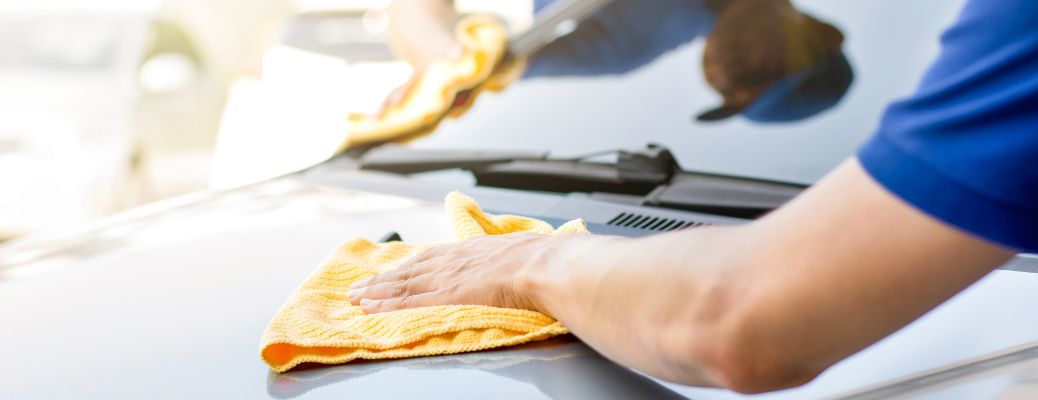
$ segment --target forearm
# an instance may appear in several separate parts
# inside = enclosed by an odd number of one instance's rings
[[[452,0],[393,0],[388,7],[389,21],[388,33],[390,45],[396,55],[405,60],[417,69],[423,69],[431,62],[453,52],[459,46],[454,37],[454,26],[458,18]]]
[[[591,238],[558,249],[558,255],[532,276],[531,297],[536,306],[559,319],[580,338],[613,359],[656,376],[683,383],[717,385],[748,392],[770,390],[802,384],[832,364],[896,330],[957,293],[1011,256],[1010,252],[951,229],[907,206],[873,183],[854,162],[846,164],[795,201],[759,221],[738,227],[698,229],[641,239]]]
[[[719,331],[727,322],[728,311],[733,305],[733,296],[739,292],[735,277],[729,277],[724,267],[735,263],[728,257],[740,254],[734,247],[742,227],[718,227],[671,233],[642,239],[600,236],[568,238],[555,247],[551,262],[531,264],[534,270],[525,281],[534,306],[562,321],[576,336],[614,361],[667,380],[703,386],[725,386],[713,369],[721,363],[709,349],[716,347],[707,344],[722,336]],[[689,343],[703,343],[699,349],[688,348]]]

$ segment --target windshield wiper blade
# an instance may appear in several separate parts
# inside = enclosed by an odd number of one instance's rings
[[[383,146],[371,149],[356,158],[359,169],[409,174],[450,169],[470,170],[479,186],[562,193],[583,192],[595,195],[620,195],[633,197],[636,204],[694,211],[746,218],[754,218],[779,206],[803,191],[808,186],[794,183],[682,170],[670,151],[662,146],[650,145],[644,149],[615,151],[616,161],[611,163],[588,161],[588,157],[566,158],[550,158],[546,152],[466,151],[416,150],[398,146]]]
[[[498,163],[521,160],[547,160],[548,152],[481,151],[451,150],[417,150],[399,145],[388,144],[369,149],[358,157],[360,169],[383,171],[402,174],[409,174],[457,168],[464,169],[476,169]]]
[[[680,171],[680,167],[669,150],[663,147],[651,145],[645,149],[637,150],[621,150],[604,153],[596,153],[592,155],[616,154],[616,161],[611,163],[588,161],[589,156],[570,158],[548,158],[541,160],[511,160],[506,162],[487,165],[472,171],[479,185],[520,189],[559,192],[598,192],[634,195],[646,195],[659,186],[666,184]]]

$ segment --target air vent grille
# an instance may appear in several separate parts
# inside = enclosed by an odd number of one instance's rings
[[[710,225],[702,222],[691,221],[653,216],[634,213],[628,213],[624,212],[616,216],[607,222],[607,225],[617,226],[656,231],[668,231],[701,226]]]

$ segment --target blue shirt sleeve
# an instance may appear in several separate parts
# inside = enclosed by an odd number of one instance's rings
[[[911,97],[888,107],[876,133],[858,152],[859,161],[873,178],[896,195],[929,215],[977,236],[1008,247],[1031,252],[1038,251],[1038,0],[972,0],[967,3],[958,20],[941,38],[941,53]]]

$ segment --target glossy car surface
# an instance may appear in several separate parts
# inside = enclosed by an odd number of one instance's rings
[[[937,398],[977,398],[1017,392],[1019,379],[989,380],[954,391],[932,392],[926,379],[909,381],[919,391],[861,392],[877,388],[905,388],[904,377],[965,362],[1038,339],[1038,321],[1032,315],[1038,300],[1038,258],[1023,255],[914,323],[839,364],[802,388],[755,396],[661,382],[611,362],[571,336],[505,349],[456,355],[302,368],[282,374],[273,373],[259,358],[258,340],[273,313],[330,250],[343,241],[357,236],[376,239],[394,230],[409,242],[448,241],[452,234],[439,200],[451,189],[472,194],[488,211],[536,216],[557,224],[570,218],[585,217],[594,233],[638,236],[658,232],[614,223],[621,214],[708,223],[741,223],[734,219],[611,202],[589,194],[552,194],[474,187],[467,174],[441,173],[409,177],[356,170],[349,159],[336,159],[305,172],[239,189],[181,197],[114,216],[76,232],[30,237],[0,247],[0,397],[21,399],[142,398],[261,398],[598,399],[659,398],[728,399],[748,397],[791,399],[838,397],[849,394]],[[485,97],[465,119],[450,122],[416,148],[548,150],[558,154],[578,154],[617,147],[638,148],[655,141],[672,148],[685,168],[806,182],[811,182],[852,152],[858,141],[868,135],[886,102],[909,92],[936,49],[937,34],[962,2],[930,2],[802,2],[805,9],[836,22],[847,34],[848,56],[858,75],[849,97],[831,112],[795,124],[759,125],[737,118],[711,126],[691,123],[692,113],[715,102],[697,76],[697,44],[687,45],[625,76],[528,81],[499,96]]]
[[[6,398],[340,398],[344,397],[407,398],[423,395],[429,398],[737,398],[730,392],[661,383],[608,361],[571,336],[514,348],[468,354],[301,369],[278,375],[258,359],[258,338],[275,310],[331,248],[348,237],[377,238],[393,229],[410,241],[447,240],[451,235],[441,204],[425,200],[344,189],[333,185],[352,181],[359,187],[381,179],[387,188],[408,186],[430,198],[441,195],[431,185],[414,185],[410,180],[352,172],[338,172],[288,178],[224,193],[185,198],[122,215],[79,235],[9,243],[0,255],[0,317],[5,322],[0,349],[9,361],[0,368]],[[1038,323],[1030,316],[1038,274],[1000,270],[910,327],[842,363],[803,388],[762,396],[769,398],[808,398],[836,395],[911,373],[1027,342],[1038,336]],[[503,190],[469,189],[489,209],[519,212],[558,221],[577,209],[586,211],[594,231],[625,234],[650,234],[605,225],[608,216],[624,211],[720,222],[730,221],[686,213],[670,213],[602,203],[580,196],[537,195]],[[1033,261],[1022,261],[1018,269],[1035,268]]]

